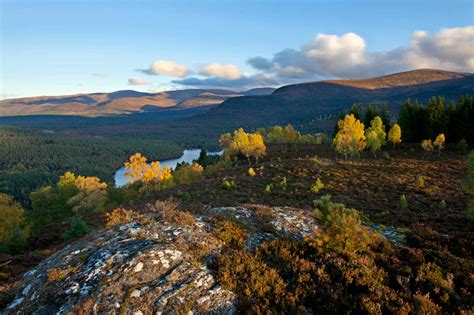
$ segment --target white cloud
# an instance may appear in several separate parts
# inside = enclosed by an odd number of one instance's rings
[[[467,26],[469,27],[449,28],[442,29],[431,37],[427,32],[421,31],[416,31],[412,37],[410,49],[406,56],[406,61],[409,65],[421,67],[439,67],[452,70],[461,71],[474,71],[474,26]]]
[[[282,79],[287,79],[342,78],[348,78],[369,77],[418,68],[432,68],[456,71],[474,72],[474,26],[444,29],[432,35],[423,31],[415,31],[407,47],[378,52],[367,52],[366,43],[362,37],[354,33],[348,33],[341,35],[317,34],[314,39],[297,49],[286,49],[276,53],[271,59],[260,57],[249,58],[248,63],[255,69]]]
[[[150,75],[158,75],[163,74],[174,77],[179,77],[181,78],[186,76],[191,73],[186,66],[178,64],[173,61],[163,60],[157,60],[151,64],[148,69],[139,69],[139,71],[143,72]]]
[[[140,78],[129,78],[128,81],[128,85],[146,85],[150,84],[150,82],[144,79]]]
[[[231,64],[220,64],[215,63],[207,65],[201,67],[200,74],[204,76],[213,76],[221,78],[232,79],[237,79],[241,77],[240,69],[236,66]]]

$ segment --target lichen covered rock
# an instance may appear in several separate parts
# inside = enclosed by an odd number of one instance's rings
[[[285,208],[267,208],[256,206],[213,208],[204,214],[196,217],[194,223],[188,225],[170,224],[162,221],[157,213],[152,211],[142,214],[130,223],[95,232],[57,252],[24,275],[15,292],[15,297],[2,313],[7,314],[23,313],[44,314],[89,313],[144,314],[160,312],[183,312],[227,314],[235,312],[236,296],[233,292],[220,288],[207,264],[210,258],[218,254],[225,244],[213,235],[212,231],[216,216],[222,216],[236,220],[245,226],[249,235],[245,246],[246,250],[252,251],[262,242],[282,237],[301,238],[312,233],[315,223],[311,216],[301,210]]]

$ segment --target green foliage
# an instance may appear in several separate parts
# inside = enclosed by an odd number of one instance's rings
[[[234,180],[229,181],[225,179],[223,181],[223,187],[226,189],[230,189],[228,190],[235,189],[236,187],[236,185]]]
[[[371,122],[370,126],[365,132],[367,143],[367,148],[374,153],[375,158],[376,157],[376,153],[386,142],[386,136],[385,127],[383,124],[382,119],[377,115]]]
[[[282,190],[285,191],[287,190],[288,185],[286,176],[284,176],[280,182],[279,185]]]
[[[203,149],[201,149],[200,154],[197,160],[193,161],[205,168],[211,165],[218,163],[220,159],[220,156],[216,154],[210,155],[212,154],[208,154],[207,150]]]
[[[16,231],[20,230],[24,227],[25,221],[25,217],[24,210],[21,205],[14,201],[12,197],[8,195],[0,193],[0,245],[1,245],[8,241]]]
[[[420,103],[407,100],[402,107],[399,114],[398,123],[402,130],[402,137],[405,142],[418,142],[424,139],[434,139],[438,134],[445,133],[450,141],[455,142],[465,139],[469,142],[474,142],[474,131],[471,126],[474,119],[474,96],[466,96],[460,98],[457,103],[447,104],[444,98],[431,98],[425,107]]]
[[[273,183],[269,183],[271,184],[267,184],[265,188],[265,192],[270,193],[273,189]]]
[[[193,165],[187,164],[182,165],[173,172],[173,181],[177,184],[188,184],[193,182],[200,181],[204,178],[203,168],[200,164],[196,163],[191,164]]]
[[[461,151],[463,152],[467,152],[469,150],[469,146],[466,140],[465,139],[462,139],[457,143],[456,148],[456,149]]]
[[[319,177],[318,177],[315,183],[311,188],[311,192],[316,193],[317,193],[322,189],[325,187],[324,183],[321,181]]]
[[[12,196],[25,207],[29,207],[29,199],[30,193],[42,187],[55,184],[61,175],[68,171],[89,176],[95,176],[107,181],[112,179],[113,173],[129,156],[131,152],[141,152],[154,160],[174,156],[183,151],[179,146],[152,139],[147,139],[142,136],[138,137],[101,137],[93,136],[65,135],[53,132],[45,132],[41,130],[31,131],[4,127],[0,127],[0,192],[6,193]]]
[[[109,194],[105,183],[101,183],[99,179],[95,177],[90,177],[76,176],[70,172],[66,172],[60,179],[55,186],[49,186],[41,188],[31,194],[31,210],[28,211],[28,217],[32,225],[33,231],[36,232],[45,225],[73,215],[96,211],[104,211],[108,201]]]
[[[442,200],[438,203],[438,208],[443,209],[445,209],[447,205],[446,204],[445,200],[444,199]]]
[[[423,177],[421,176],[420,175],[417,179],[417,185],[419,188],[423,188],[425,186],[425,182]]]
[[[64,235],[64,239],[69,240],[77,238],[87,234],[91,231],[90,227],[86,224],[80,216],[76,215],[70,219],[70,226],[69,230],[66,231]]]
[[[14,230],[14,231],[10,233],[5,241],[1,244],[0,245],[0,253],[18,254],[19,253],[25,249],[27,245],[27,239],[26,235],[25,230],[18,227]]]
[[[280,143],[291,144],[302,143],[321,144],[327,142],[327,137],[324,133],[310,134],[302,134],[298,131],[289,123],[286,127],[282,127],[278,125],[271,127],[264,128],[260,128],[258,131],[264,138],[266,142],[271,143]]]
[[[408,206],[408,202],[406,197],[405,194],[402,194],[399,201],[399,207],[402,209],[406,209]]]

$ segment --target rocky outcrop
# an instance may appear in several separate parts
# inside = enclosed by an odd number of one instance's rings
[[[236,295],[232,292],[224,289],[217,283],[212,272],[207,265],[208,260],[220,252],[224,244],[211,233],[216,217],[224,218],[228,217],[243,223],[248,231],[249,235],[245,248],[250,251],[263,242],[283,236],[292,238],[301,239],[306,235],[312,235],[316,224],[311,216],[302,210],[286,208],[268,208],[255,206],[232,207],[211,209],[203,215],[195,216],[194,223],[187,225],[164,223],[153,207],[149,206],[150,211],[140,215],[131,222],[105,230],[97,231],[57,252],[25,274],[15,293],[15,297],[2,314],[22,314],[26,313],[41,314],[91,313],[124,314],[176,313],[183,312],[229,314],[235,312]]]

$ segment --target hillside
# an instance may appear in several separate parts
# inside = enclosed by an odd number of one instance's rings
[[[60,96],[44,96],[2,100],[0,100],[0,116],[35,115],[63,115],[98,116],[137,113],[147,111],[172,107],[181,104],[175,108],[187,108],[204,107],[219,104],[230,97],[246,95],[247,91],[238,93],[234,91],[217,89],[186,89],[188,90],[167,91],[159,93],[146,93],[129,90],[118,91],[110,93],[99,93],[83,94]],[[251,95],[259,95],[272,93],[273,89],[264,89],[251,90],[247,92]],[[187,99],[189,102],[184,103]]]
[[[321,81],[284,86],[269,95],[259,96],[248,96],[228,99],[216,108],[212,109],[205,113],[186,119],[194,125],[206,125],[210,123],[214,125],[223,124],[229,129],[241,126],[252,128],[271,125],[292,123],[305,129],[331,131],[338,113],[350,107],[353,103],[368,104],[388,104],[390,114],[396,114],[404,100],[408,98],[425,101],[434,96],[444,96],[449,100],[458,98],[464,94],[474,94],[474,75],[470,74],[448,72],[437,70],[416,70],[408,72],[394,74],[387,76],[362,80],[351,80]]]
[[[464,210],[470,196],[459,188],[467,170],[466,155],[448,146],[440,158],[427,158],[419,146],[401,145],[396,148],[386,147],[389,158],[377,159],[365,151],[358,160],[338,159],[329,145],[301,144],[268,144],[266,156],[254,167],[255,175],[249,176],[247,160],[212,166],[198,179],[138,195],[139,186],[111,190],[111,196],[127,195],[122,205],[114,205],[106,211],[83,212],[84,221],[94,229],[87,235],[69,240],[63,239],[71,224],[65,219],[46,225],[29,240],[35,250],[13,255],[0,255],[0,309],[5,313],[124,313],[145,314],[159,312],[169,313],[194,312],[199,313],[258,312],[333,314],[348,312],[365,314],[374,304],[381,313],[397,313],[401,310],[417,310],[423,305],[423,314],[463,312],[472,306],[472,286],[469,280],[473,264],[473,222],[466,217]],[[311,188],[317,179],[321,179],[325,186],[318,192]],[[409,201],[405,208],[398,206],[402,193]],[[426,182],[422,187],[416,181],[422,176]],[[223,186],[226,181],[233,181],[234,187]],[[331,219],[324,219],[324,210],[331,214]]]

